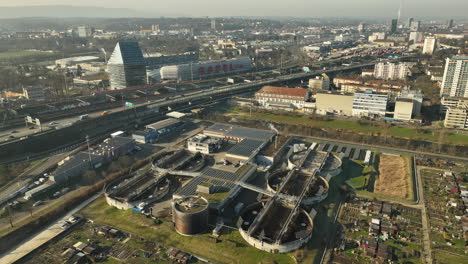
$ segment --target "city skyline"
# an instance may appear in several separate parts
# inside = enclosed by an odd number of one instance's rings
[[[120,0],[115,1],[101,0],[98,5],[95,1],[85,0],[78,2],[66,0],[65,1],[49,0],[36,1],[26,0],[10,1],[0,0],[0,7],[27,7],[61,5],[72,5],[78,7],[102,7],[116,9],[129,9],[133,16],[149,17],[166,16],[190,16],[194,17],[205,16],[289,16],[305,17],[310,16],[326,17],[335,16],[358,17],[375,17],[379,16],[390,17],[398,17],[400,2],[396,1],[387,1],[355,0],[343,2],[338,0],[332,0],[324,2],[311,2],[300,0],[272,3],[266,0],[260,0],[253,3],[251,1],[241,0],[234,6],[227,8],[222,2],[213,0],[196,1],[182,0],[166,3],[162,7],[153,1],[145,0],[140,0],[138,5]],[[463,17],[468,5],[467,1],[455,0],[450,0],[442,2],[435,1],[414,0],[416,1],[402,1],[401,17],[441,17],[441,14],[449,14],[453,17]]]

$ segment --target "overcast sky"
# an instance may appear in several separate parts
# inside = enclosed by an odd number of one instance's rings
[[[122,8],[129,8],[148,13],[153,13],[157,16],[191,16],[195,17],[204,16],[357,16],[374,17],[379,16],[392,17],[396,16],[400,4],[400,0],[234,0],[230,1],[224,0],[72,0],[0,0],[0,6],[55,5],[71,5]],[[468,17],[468,0],[403,0],[402,17],[428,17],[432,16],[441,17]]]

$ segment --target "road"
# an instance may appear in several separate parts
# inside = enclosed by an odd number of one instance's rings
[[[67,230],[60,227],[69,218],[74,214],[98,198],[102,193],[102,191],[82,203],[73,209],[63,217],[53,222],[49,225],[25,240],[25,241],[9,251],[0,255],[0,263],[7,264],[14,263],[24,257],[31,252],[35,250],[55,237]]]
[[[40,132],[40,128],[32,124],[28,124],[28,126],[24,125],[23,127],[19,127],[12,129],[0,131],[0,143],[3,141],[7,141],[19,139],[23,137],[29,136]],[[65,118],[55,120],[52,122],[56,122],[55,126],[65,125],[71,123],[79,122],[81,114],[76,116]],[[101,116],[102,111],[88,112],[89,118],[96,118]],[[51,122],[42,124],[43,131],[51,130],[54,129],[51,124],[52,120]],[[119,112],[124,110],[128,110],[128,107],[120,107],[116,108],[113,108],[109,111],[115,112]],[[13,136],[16,137],[12,139],[8,139],[9,136]],[[35,127],[34,129],[30,129],[30,127]]]
[[[0,188],[0,205],[3,204],[4,200],[11,195],[23,187],[27,185],[32,182],[33,177],[42,173],[48,168],[55,165],[60,161],[68,156],[74,151],[70,152],[54,155],[50,157],[45,161],[31,168],[24,172],[6,185]]]
[[[384,152],[397,153],[403,154],[424,156],[443,159],[447,159],[464,162],[468,162],[468,157],[453,156],[444,154],[439,154],[427,152],[410,150],[392,147],[381,146],[377,145],[373,145],[348,141],[326,138],[306,136],[297,134],[289,134],[292,136],[303,138],[311,139],[320,142],[325,142],[334,144],[338,144],[355,148],[366,149],[372,149],[379,150]]]

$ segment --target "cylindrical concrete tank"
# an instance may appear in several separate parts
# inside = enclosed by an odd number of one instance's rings
[[[173,215],[173,219],[175,226],[177,232],[183,235],[193,235],[205,232],[208,227],[208,219],[209,215],[208,204],[209,206],[208,200],[202,197],[198,196],[191,196],[187,197],[174,199],[172,203]]]

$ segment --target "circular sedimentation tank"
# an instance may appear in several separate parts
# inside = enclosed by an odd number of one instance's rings
[[[188,236],[202,233],[206,231],[208,227],[209,209],[209,204],[208,200],[200,196],[190,196],[188,197],[179,198],[173,200],[172,204],[173,214],[173,222],[174,222],[176,231],[180,234]]]

